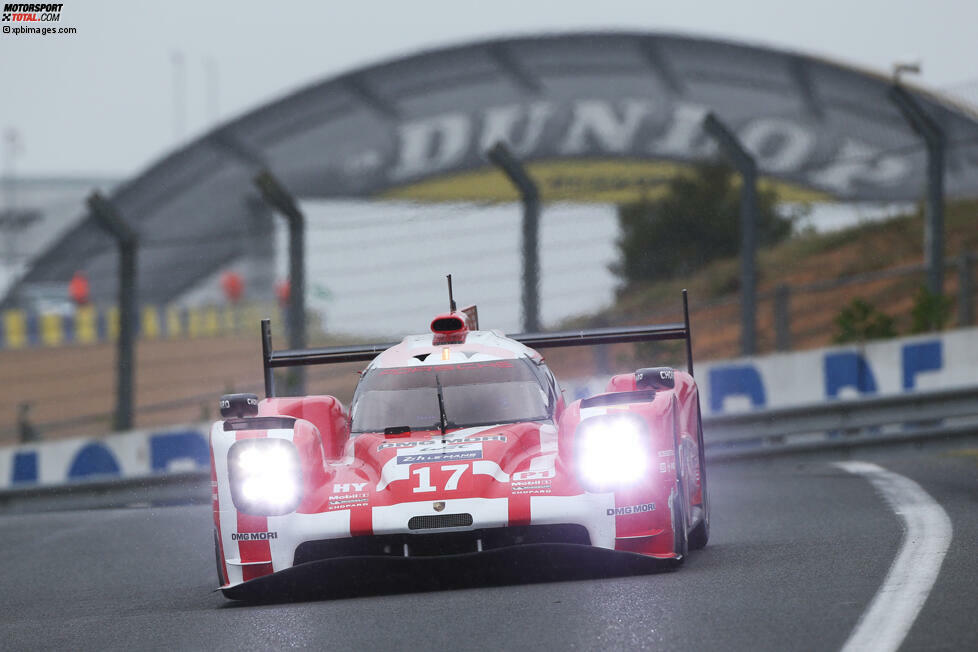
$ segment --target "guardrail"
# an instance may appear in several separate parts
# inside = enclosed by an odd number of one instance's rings
[[[978,433],[978,386],[954,389],[911,392],[893,395],[824,402],[810,405],[771,409],[753,412],[708,416],[703,419],[707,455],[712,459],[779,454],[783,453],[923,441]]]
[[[160,432],[136,431],[100,439],[85,439],[21,446],[0,450],[0,461],[11,465],[8,487],[0,490],[0,511],[11,512],[208,501],[210,488],[206,449],[206,424]],[[923,445],[949,445],[964,437],[978,437],[978,386],[962,388],[833,401],[811,405],[704,417],[707,458],[713,460],[758,457],[792,453],[849,451],[865,447],[902,444]]]
[[[63,485],[21,487],[0,491],[0,513],[28,513],[44,511],[80,510],[124,507],[139,507],[190,504],[204,504],[210,501],[210,474],[206,471],[190,471],[154,475],[136,478],[117,478],[81,481]]]

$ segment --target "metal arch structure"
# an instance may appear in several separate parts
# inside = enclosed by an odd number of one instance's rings
[[[925,148],[888,96],[892,83],[887,77],[805,54],[725,41],[658,33],[593,32],[491,40],[433,50],[358,69],[311,85],[231,121],[160,160],[115,191],[109,199],[140,229],[143,249],[138,260],[141,300],[165,303],[248,251],[248,233],[271,220],[250,182],[260,169],[271,169],[298,197],[410,198],[420,200],[516,200],[515,191],[483,155],[490,145],[503,139],[539,183],[543,200],[615,201],[655,193],[679,168],[713,154],[715,146],[701,128],[703,116],[712,110],[756,158],[761,176],[798,195],[853,200],[897,201],[923,198],[927,176]],[[115,294],[116,258],[111,240],[88,215],[38,258],[19,284],[69,279],[80,268],[93,280],[93,300],[109,302]],[[946,195],[978,196],[978,116],[936,95],[903,85],[946,135]]]

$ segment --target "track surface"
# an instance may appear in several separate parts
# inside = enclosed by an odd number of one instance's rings
[[[705,550],[693,553],[680,571],[612,577],[583,570],[553,570],[545,564],[503,573],[472,567],[451,567],[451,575],[421,589],[407,576],[367,580],[357,570],[337,571],[341,587],[307,601],[249,605],[230,602],[212,590],[215,575],[209,505],[0,516],[0,550],[4,564],[0,601],[0,647],[7,649],[255,649],[306,647],[339,649],[428,648],[538,649],[838,650],[881,584],[902,540],[901,522],[864,479],[834,467],[826,460],[797,457],[712,465],[713,538]],[[973,607],[978,596],[978,450],[861,457],[917,481],[949,514],[955,531],[938,581],[903,645],[903,650],[978,649]]]

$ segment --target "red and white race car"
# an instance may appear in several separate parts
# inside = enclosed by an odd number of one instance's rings
[[[705,546],[709,535],[709,516],[698,391],[693,379],[688,313],[681,324],[511,336],[478,329],[472,310],[458,311],[454,310],[433,319],[430,334],[409,336],[377,355],[378,347],[362,346],[272,352],[268,320],[262,322],[266,395],[260,402],[252,393],[222,397],[222,419],[213,425],[210,438],[213,507],[219,585],[228,598],[245,598],[287,569],[290,576],[318,561],[347,557],[402,557],[479,554],[517,546],[577,546],[681,562],[689,550]],[[685,338],[689,373],[659,366],[612,377],[605,393],[565,404],[559,385],[536,348]],[[369,360],[357,386],[349,411],[332,396],[275,397],[273,367]]]

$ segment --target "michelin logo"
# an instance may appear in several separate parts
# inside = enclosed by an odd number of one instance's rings
[[[656,510],[654,502],[645,504],[607,509],[607,516],[615,516],[635,514],[648,512]]]

